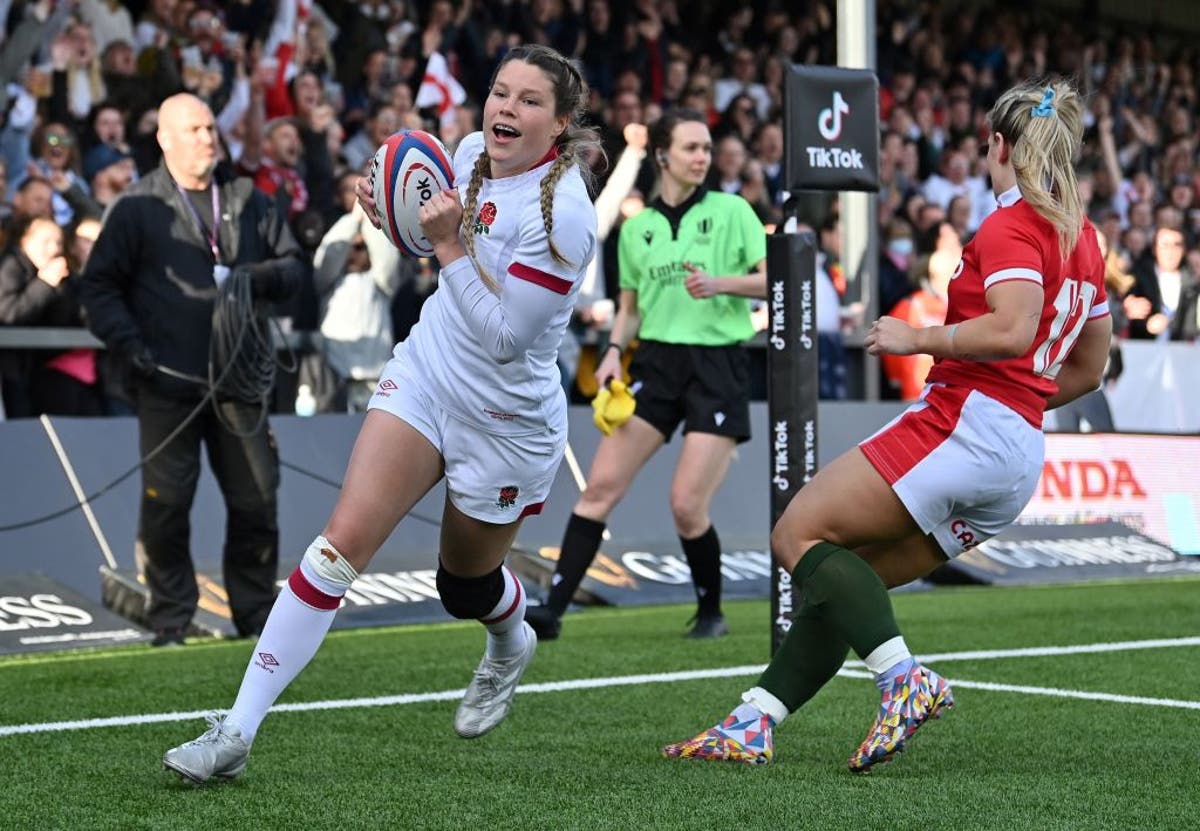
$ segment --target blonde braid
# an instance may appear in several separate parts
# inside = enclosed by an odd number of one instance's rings
[[[565,172],[577,163],[576,154],[574,145],[570,143],[559,148],[559,153],[555,161],[542,179],[540,189],[540,207],[550,252],[554,260],[562,265],[573,266],[561,253],[555,245],[552,238],[553,224],[553,200],[556,184]]]
[[[485,173],[490,170],[490,159],[485,148],[480,154],[472,170],[463,211],[462,220],[464,245],[470,258],[484,285],[494,294],[500,294],[500,287],[496,281],[477,260],[475,248],[474,229],[479,193]]]

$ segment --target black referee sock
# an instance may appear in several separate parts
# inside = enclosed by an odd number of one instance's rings
[[[559,617],[564,613],[599,549],[606,523],[579,516],[573,512],[566,527],[558,561],[548,598],[545,605]]]
[[[719,614],[721,587],[720,556],[721,551],[719,539],[714,526],[710,525],[707,531],[693,539],[679,538],[686,558],[690,568],[697,597],[699,613],[705,616]]]

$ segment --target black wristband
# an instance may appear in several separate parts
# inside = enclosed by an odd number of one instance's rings
[[[610,342],[606,348],[605,352],[606,350],[616,348],[621,356],[625,350],[618,344],[614,342]]]

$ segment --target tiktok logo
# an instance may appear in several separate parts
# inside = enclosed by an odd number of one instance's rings
[[[822,137],[828,141],[834,141],[838,139],[842,130],[842,116],[850,113],[849,105],[838,90],[833,92],[832,106],[821,111],[818,118],[818,127]]]

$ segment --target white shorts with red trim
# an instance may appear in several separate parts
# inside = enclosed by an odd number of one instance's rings
[[[421,433],[442,454],[448,495],[454,506],[468,516],[488,523],[509,524],[526,516],[539,514],[550,491],[566,447],[566,431],[551,431],[512,436],[489,433],[458,418],[434,402],[422,389],[420,382],[410,375],[401,359],[393,358],[386,366],[367,408],[390,412]]]
[[[923,532],[932,535],[950,558],[996,535],[1015,520],[1035,492],[1044,461],[1045,435],[1014,410],[977,391],[965,387],[929,385],[917,401],[893,421],[858,446],[893,489]]]

